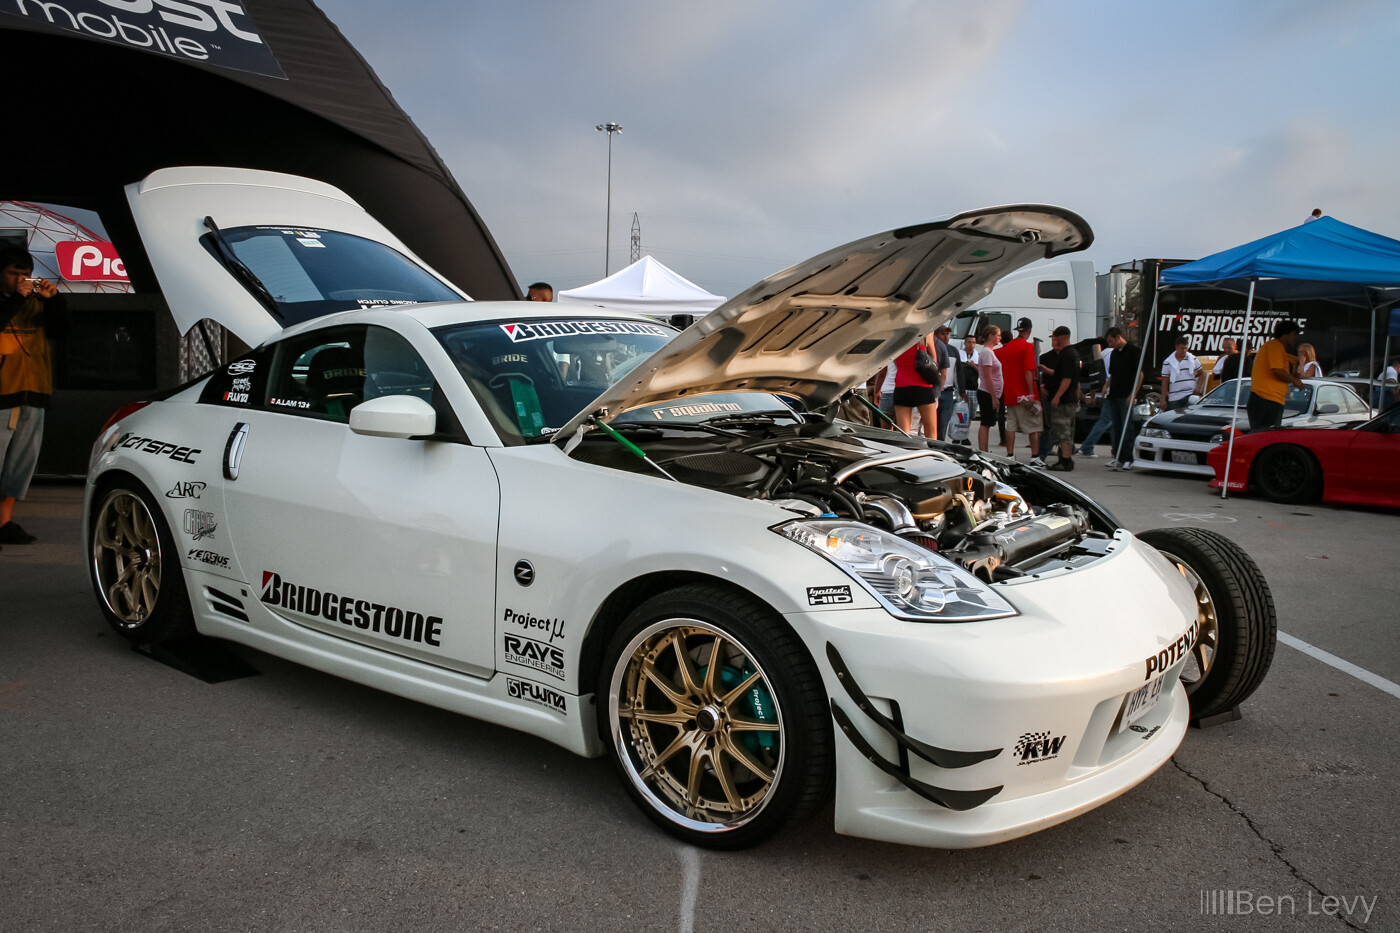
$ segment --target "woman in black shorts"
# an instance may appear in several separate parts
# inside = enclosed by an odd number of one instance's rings
[[[896,377],[893,397],[895,421],[900,430],[910,434],[912,430],[913,411],[918,408],[923,436],[936,439],[938,389],[920,376],[915,368],[915,359],[918,348],[922,346],[935,358],[935,351],[929,342],[932,338],[925,337],[923,341],[912,346],[895,359]]]

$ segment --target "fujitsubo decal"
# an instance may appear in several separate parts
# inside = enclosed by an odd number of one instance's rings
[[[166,457],[173,460],[192,464],[196,462],[195,455],[201,453],[201,449],[182,446],[152,438],[138,436],[128,432],[120,437],[112,444],[111,450],[127,448],[154,455]]]
[[[198,481],[191,481],[187,482],[176,482],[171,489],[165,492],[166,498],[179,499],[199,499],[203,490],[208,487],[206,483]]]
[[[504,610],[503,622],[518,625],[529,631],[538,631],[542,637],[548,636],[548,641],[552,644],[555,640],[564,638],[564,620],[559,618],[547,619],[539,618],[527,613],[522,613],[508,608]]]
[[[310,402],[306,400],[270,398],[268,404],[275,406],[303,409],[310,409]]]
[[[1195,645],[1199,634],[1199,622],[1193,621],[1191,627],[1175,641],[1157,654],[1146,659],[1144,682],[1164,672],[1173,665],[1187,656]]]
[[[304,615],[323,619],[413,642],[439,647],[443,618],[303,585],[286,582],[276,572],[262,571],[261,602]]]
[[[1067,736],[1051,737],[1050,732],[1043,732],[1022,734],[1013,748],[1013,755],[1019,759],[1017,766],[1032,764],[1056,758]]]
[[[699,403],[687,405],[659,407],[653,409],[653,415],[656,419],[661,420],[691,416],[743,412],[743,407],[736,403]]]
[[[256,368],[256,361],[251,359],[242,359],[229,364],[225,370],[232,375],[245,375],[254,372]]]
[[[520,699],[560,713],[567,713],[567,708],[565,695],[548,687],[519,679],[508,677],[506,682],[508,694],[512,699]]]
[[[213,537],[218,526],[213,513],[211,512],[192,509],[186,509],[184,513],[183,526],[185,533],[189,534],[196,541],[204,538]]]
[[[513,343],[571,335],[614,334],[667,336],[670,332],[660,326],[629,322],[613,321],[554,321],[550,322],[522,322],[499,325]]]
[[[833,585],[835,586],[808,587],[806,591],[809,605],[825,605],[851,603],[853,601],[849,585]]]
[[[560,680],[565,679],[564,664],[564,656],[561,649],[536,640],[507,633],[504,637],[504,654],[506,661],[535,669]]]
[[[187,554],[188,559],[221,568],[229,568],[229,558],[211,550],[199,549],[190,549]]]
[[[251,386],[251,376],[242,376],[233,380],[229,391],[225,392],[223,397],[225,401],[237,403],[248,403]]]

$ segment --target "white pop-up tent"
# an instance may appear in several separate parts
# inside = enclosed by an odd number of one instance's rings
[[[679,314],[703,315],[722,304],[726,299],[710,293],[679,275],[651,256],[645,257],[602,280],[587,285],[561,291],[556,295],[559,302],[591,305],[660,316]]]

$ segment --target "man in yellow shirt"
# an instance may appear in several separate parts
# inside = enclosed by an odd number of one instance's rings
[[[1292,385],[1300,389],[1304,388],[1304,382],[1298,374],[1298,359],[1295,353],[1300,328],[1295,322],[1285,320],[1278,323],[1273,330],[1274,338],[1263,345],[1256,355],[1251,372],[1250,396],[1246,405],[1251,432],[1281,427],[1288,387]]]

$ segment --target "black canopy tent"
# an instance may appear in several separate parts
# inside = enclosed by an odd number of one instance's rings
[[[99,212],[138,292],[158,289],[131,223],[122,188],[163,166],[212,164],[262,169],[315,177],[345,190],[427,262],[477,300],[520,298],[513,275],[486,227],[437,154],[348,41],[310,0],[246,0],[244,7],[272,62],[262,73],[154,51],[155,42],[144,46],[102,39],[121,10],[84,0],[70,0],[65,4],[20,4],[27,15],[6,11],[0,17],[0,58],[9,77],[9,135],[0,176],[0,196],[87,208]],[[147,42],[156,28],[129,14],[124,34]],[[175,23],[165,23],[166,36],[176,31]]]

